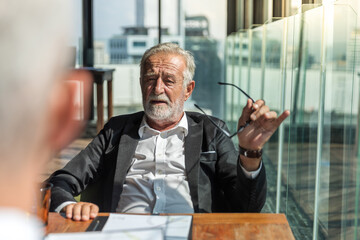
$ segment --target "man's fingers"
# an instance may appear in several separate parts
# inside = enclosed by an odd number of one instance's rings
[[[74,205],[73,210],[73,220],[78,221],[82,220],[81,219],[82,205],[81,203],[78,203]]]
[[[277,118],[277,113],[273,111],[270,111],[261,116],[261,117],[259,120],[263,123],[261,123],[264,127],[266,129],[271,131],[273,130],[274,132],[289,115],[290,113],[289,111],[285,111],[278,117]]]
[[[90,204],[83,204],[81,208],[81,220],[85,221],[89,220],[90,216]]]
[[[269,107],[265,105],[262,105],[260,108],[251,114],[250,119],[253,121],[257,121],[255,120],[259,118],[263,115],[268,112],[269,112]]]
[[[265,105],[265,101],[263,99],[260,99],[256,100],[255,104],[259,105],[260,108],[262,106]]]
[[[274,111],[264,111],[266,112],[260,115],[260,116],[255,119],[257,120],[252,122],[260,129],[267,130],[271,130],[273,127],[274,123],[277,118],[277,113]]]
[[[71,205],[67,205],[64,210],[65,210],[66,216],[68,218],[72,218],[73,214],[72,215],[73,211],[73,208],[75,204],[69,204]]]
[[[261,121],[261,125],[263,125],[265,129],[271,130],[272,129],[275,131],[281,124],[289,115],[290,113],[289,111],[285,111],[278,117],[277,118],[277,113],[274,111],[269,111],[262,115],[258,120]]]
[[[282,122],[290,115],[290,111],[287,110],[285,111],[278,117],[276,121],[277,127],[279,127]]]
[[[245,124],[245,122],[247,122],[250,117],[251,113],[255,110],[253,110],[254,106],[253,108],[253,103],[251,99],[248,99],[247,102],[246,106],[243,108],[241,117],[240,117],[238,122],[238,126],[241,126]],[[256,105],[256,108],[258,108],[258,105]]]
[[[248,99],[247,102],[246,106],[243,108],[243,114],[247,114],[250,115],[252,111],[252,106],[253,104],[251,99]]]
[[[265,105],[265,101],[260,99],[258,100],[254,103],[250,102],[252,103],[252,111],[256,111],[258,110]]]
[[[93,204],[90,206],[90,218],[94,218],[98,215],[99,209],[99,207],[97,205]]]
[[[66,216],[67,218],[71,218],[76,221],[80,221],[81,220],[86,221],[90,219],[90,218],[94,218],[98,215],[99,209],[99,208],[96,204],[84,202],[79,202],[75,204],[72,204],[68,205],[62,210],[66,212]]]
[[[277,118],[277,113],[274,111],[268,111],[270,112],[266,112],[264,115],[264,118],[267,120],[276,120]]]

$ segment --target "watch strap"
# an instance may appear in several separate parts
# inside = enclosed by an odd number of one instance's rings
[[[262,156],[262,149],[258,150],[249,150],[242,148],[239,144],[239,153],[244,156],[250,158],[261,158]]]

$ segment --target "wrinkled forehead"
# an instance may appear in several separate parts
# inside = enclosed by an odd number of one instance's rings
[[[144,64],[143,74],[150,73],[157,73],[161,71],[163,72],[167,72],[175,74],[178,73],[182,74],[186,67],[186,65],[185,58],[179,54],[171,53],[160,52],[150,56],[147,58]]]

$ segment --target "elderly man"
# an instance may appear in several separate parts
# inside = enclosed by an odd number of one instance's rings
[[[253,104],[249,99],[239,120],[239,127],[251,119],[251,122],[238,136],[242,154],[239,155],[230,138],[226,136],[202,114],[183,111],[184,102],[190,97],[196,83],[192,79],[195,69],[194,59],[190,53],[171,43],[164,43],[153,47],[145,52],[141,62],[141,72],[140,83],[142,91],[144,111],[112,118],[89,145],[63,168],[52,175],[50,181],[55,185],[53,192],[52,209],[65,211],[67,217],[76,220],[86,220],[96,216],[100,207],[100,211],[135,213],[181,213],[230,211],[239,212],[259,212],[265,202],[266,192],[266,183],[265,168],[261,162],[261,148],[290,112],[284,112],[278,119],[275,112],[271,112],[261,99]],[[89,185],[95,183],[99,185],[94,203],[84,202],[75,202],[73,197],[79,194]],[[225,123],[216,118],[212,118],[221,128],[226,128]]]
[[[68,37],[70,33],[71,16],[69,16],[69,2],[64,0],[34,0],[30,1],[10,0],[0,0],[0,128],[1,135],[0,144],[0,239],[43,239],[43,227],[37,219],[30,214],[34,212],[36,193],[40,193],[39,188],[40,174],[44,172],[46,164],[58,151],[72,140],[81,128],[75,118],[75,107],[73,103],[75,92],[73,86],[65,83],[65,79],[69,79],[88,81],[91,76],[83,72],[76,72],[68,73],[69,60],[68,47]]]

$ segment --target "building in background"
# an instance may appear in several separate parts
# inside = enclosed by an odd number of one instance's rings
[[[192,100],[202,107],[208,109],[212,115],[220,116],[223,97],[222,92],[223,92],[222,87],[216,83],[222,81],[222,63],[220,58],[218,55],[218,50],[219,42],[210,36],[209,27],[209,22],[206,16],[198,15],[200,16],[187,16],[185,19],[185,49],[193,53],[196,65],[196,70],[194,78],[196,86],[192,95]]]
[[[108,64],[110,60],[109,57],[109,55],[107,51],[106,41],[102,41],[98,40],[96,41],[94,41],[94,60],[95,64]]]
[[[122,34],[116,35],[109,39],[109,46],[110,64],[139,64],[142,56],[146,50],[158,43],[157,28],[153,27],[135,26],[129,27],[123,27],[124,32]],[[167,28],[162,28],[162,42],[172,42],[177,44],[183,47],[182,37],[175,35],[169,35]]]
[[[145,0],[136,0],[135,16],[136,20],[136,25],[123,27],[123,33],[113,35],[109,40],[109,46],[110,64],[139,64],[143,54],[148,49],[158,43],[158,27],[145,26]],[[183,46],[182,38],[178,35],[169,35],[169,28],[162,28],[161,30],[162,42],[172,42],[177,44]]]

